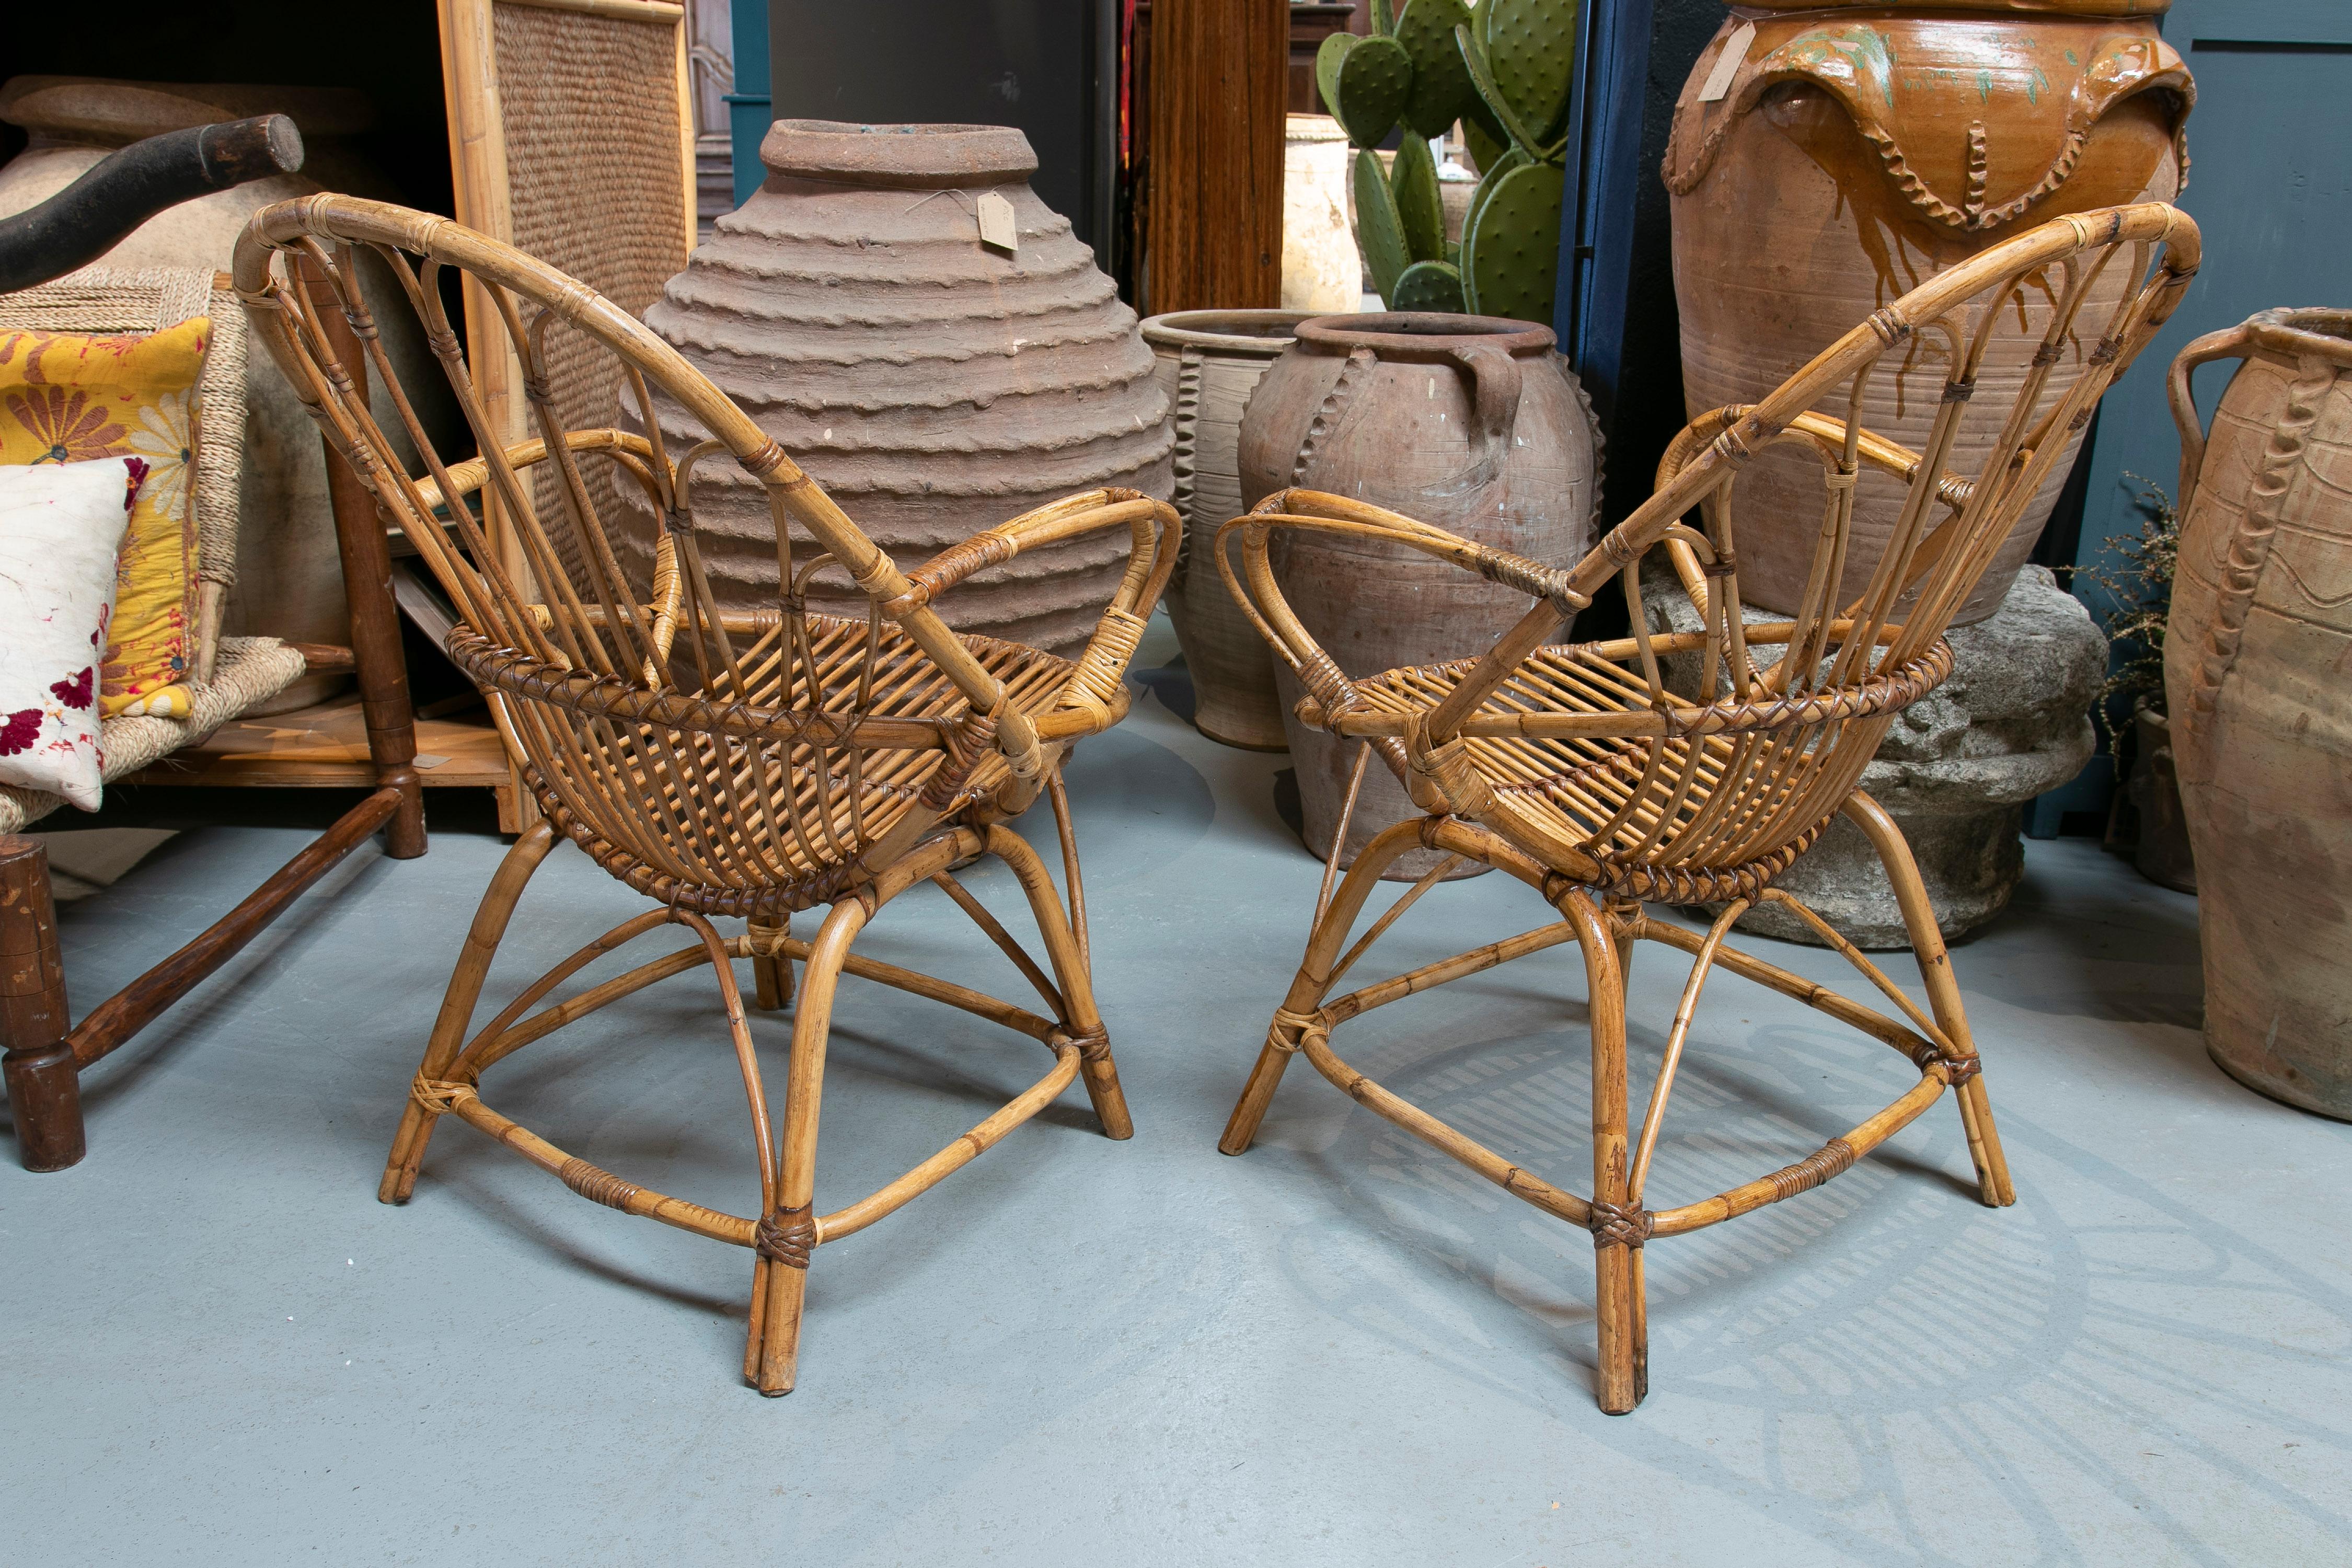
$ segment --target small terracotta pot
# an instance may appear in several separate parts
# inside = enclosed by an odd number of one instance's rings
[[[2168,723],[2164,713],[2143,703],[2134,710],[2135,745],[2125,792],[2138,822],[2133,860],[2142,875],[2162,886],[2193,895],[2198,889],[2195,861],[2179,788]]]
[[[2181,533],[2166,642],[2167,708],[2179,784],[2198,873],[2208,1052],[2232,1076],[2270,1097],[2352,1121],[2352,701],[2342,675],[2352,664],[2352,504],[2342,480],[2346,432],[2352,429],[2352,310],[2281,310],[2190,343],[2173,366],[2173,405],[2182,437]],[[2189,374],[2200,363],[2242,358],[2204,436],[2189,398]]]
[[[1776,4],[1763,15],[1734,15],[1697,61],[1675,107],[1664,174],[1670,198],[1687,412],[1758,401],[1872,312],[1953,265],[2043,222],[2075,211],[2177,195],[2186,162],[2185,124],[2195,93],[2186,65],[2157,33],[2168,0],[1941,0],[1932,5]],[[1791,614],[1799,607],[1820,521],[1820,477],[1810,458],[1787,446],[1764,453],[1741,479],[1738,517],[1742,596],[1761,607]],[[1870,383],[1861,415],[1869,429],[1917,450],[1925,445],[1949,368],[1941,336],[1924,331]],[[2001,311],[1976,382],[1979,401],[2009,399],[2029,373],[2063,279],[2031,279],[2012,310]],[[2042,529],[2072,468],[2071,457],[2058,463],[1952,624],[1971,625],[1998,609]],[[1861,479],[1842,595],[1862,591],[1901,511],[1903,487],[1873,472]],[[2091,354],[2127,283],[2119,265],[2096,279],[2067,353]],[[1973,479],[2000,434],[1996,421],[1966,425],[1947,466]]]
[[[1238,470],[1238,447],[1244,413],[1260,379],[1290,343],[1302,311],[1260,310],[1176,312],[1147,319],[1141,330],[1155,356],[1157,376],[1175,412],[1174,503],[1186,526],[1183,557],[1166,597],[1196,694],[1193,721],[1202,733],[1228,745],[1276,752],[1287,747],[1268,647],[1231,597],[1210,552],[1217,528],[1244,510]]]
[[[1286,486],[1304,486],[1372,502],[1477,542],[1566,568],[1594,542],[1601,441],[1590,403],[1545,328],[1501,319],[1426,313],[1321,317],[1299,323],[1297,341],[1260,382],[1243,423],[1240,457],[1244,500],[1251,505]],[[1526,597],[1403,546],[1354,544],[1318,534],[1284,533],[1274,563],[1286,595],[1307,628],[1349,677],[1480,654],[1529,607]],[[1276,668],[1285,723],[1297,769],[1308,848],[1328,856],[1342,809],[1355,747],[1301,724],[1291,709],[1304,690],[1286,668]],[[1371,763],[1341,858],[1347,864],[1380,829],[1418,813],[1385,765]],[[1433,852],[1414,851],[1390,869],[1391,879],[1413,879],[1437,860]]]

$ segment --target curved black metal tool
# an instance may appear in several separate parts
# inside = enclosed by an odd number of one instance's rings
[[[299,133],[287,115],[274,114],[158,134],[119,150],[42,204],[0,221],[0,293],[31,287],[89,263],[155,213],[192,198],[301,167],[305,152]]]

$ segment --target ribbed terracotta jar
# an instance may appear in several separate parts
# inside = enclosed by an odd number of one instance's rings
[[[1243,422],[1240,458],[1244,500],[1251,505],[1286,486],[1304,486],[1379,504],[1470,539],[1562,568],[1575,563],[1596,540],[1600,439],[1589,401],[1555,348],[1549,328],[1475,316],[1405,313],[1328,316],[1300,322],[1296,342],[1260,381]],[[1479,654],[1528,609],[1528,598],[1405,546],[1360,544],[1299,531],[1277,535],[1276,576],[1302,623],[1349,677]],[[1328,856],[1342,811],[1356,746],[1299,723],[1293,708],[1304,689],[1287,668],[1277,667],[1277,688],[1299,788],[1307,844],[1318,856]],[[1370,762],[1341,859],[1348,864],[1381,828],[1418,814],[1385,763]],[[1391,879],[1414,879],[1439,858],[1431,851],[1412,851],[1386,873]]]
[[[2205,1039],[2211,1057],[2231,1074],[2266,1095],[2336,1117],[2352,1120],[2352,310],[2281,310],[2191,344],[2176,364],[2176,413],[2182,420],[2181,531],[2166,645],[2167,723],[2194,858],[2205,983]],[[2203,442],[2178,392],[2196,363],[2242,357]]]
[[[761,146],[769,178],[743,206],[724,216],[645,319],[743,407],[902,568],[914,568],[944,546],[1067,493],[1113,484],[1164,499],[1171,492],[1170,412],[1133,315],[1071,228],[1028,188],[1037,160],[1020,130],[1003,127],[778,121]],[[939,605],[950,625],[1063,653],[1080,647],[1120,578],[1129,545],[1124,533],[1104,533],[1023,555],[960,586]],[[773,526],[759,489],[730,464],[698,466],[692,500],[716,593],[727,605],[767,605],[777,592]],[[1018,233],[1013,254],[982,246],[975,212],[989,194],[1011,203]],[[812,587],[816,607],[864,606],[841,573],[826,572]],[[634,523],[640,564],[648,560],[653,518],[641,510]],[[662,416],[677,439],[690,439],[689,421],[673,405]]]
[[[1283,750],[1286,745],[1270,649],[1232,598],[1215,565],[1211,548],[1218,527],[1244,510],[1238,468],[1243,416],[1263,374],[1291,343],[1301,311],[1257,310],[1180,311],[1147,319],[1140,329],[1155,357],[1156,374],[1174,410],[1174,504],[1186,523],[1184,562],[1166,597],[1195,692],[1194,724],[1203,734],[1227,744],[1259,750]]]
[[[1935,6],[1815,3],[1741,5],[1696,63],[1676,105],[1664,175],[1672,197],[1673,247],[1688,412],[1756,401],[1881,306],[1976,252],[2063,214],[2179,194],[2194,84],[2156,25],[2170,0],[1940,0]],[[1742,481],[1738,522],[1743,595],[1769,610],[1796,611],[1820,524],[1819,476],[1794,447],[1768,452]],[[1941,339],[1926,332],[1874,380],[1862,414],[1870,428],[1916,449],[1924,445],[1948,369]],[[2037,283],[2001,319],[1978,379],[1979,399],[2003,399],[2023,376],[2047,324],[2051,293]],[[1955,621],[1980,621],[1998,608],[2042,528],[2072,467],[2062,460]],[[1860,593],[1900,511],[1902,489],[1889,477],[1863,476],[1844,589]],[[2068,352],[2089,354],[2126,281],[2119,266],[2097,280]],[[1973,477],[2000,431],[1979,420],[1967,425],[1949,466]]]

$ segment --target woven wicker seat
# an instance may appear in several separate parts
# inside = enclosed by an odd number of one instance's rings
[[[379,1192],[387,1203],[411,1195],[432,1131],[447,1115],[473,1124],[593,1201],[754,1251],[745,1377],[766,1394],[793,1387],[811,1255],[897,1211],[1081,1080],[1108,1136],[1133,1131],[1091,986],[1083,896],[1060,765],[1071,742],[1115,724],[1129,707],[1122,674],[1173,562],[1181,527],[1168,504],[1118,489],[1076,494],[985,531],[905,574],[744,413],[643,324],[568,277],[446,220],[354,198],[320,195],[267,209],[239,242],[235,279],[259,337],[458,610],[447,651],[482,689],[543,816],[515,845],[482,901],[412,1084]],[[514,1051],[659,979],[707,964],[720,991],[747,1096],[761,1200],[756,1215],[729,1215],[664,1194],[554,1147],[483,1103],[482,1076]],[[814,1205],[821,1086],[835,983],[845,971],[961,1009],[1038,1042],[1054,1064],[1034,1086],[903,1177],[827,1214]],[[1129,567],[1077,659],[950,630],[933,605],[971,574],[1100,529],[1128,536]],[[485,976],[526,884],[562,837],[655,906],[590,942],[467,1036]],[[944,890],[1036,990],[1041,1011],[851,952],[862,931],[895,897],[924,882]],[[401,281],[482,451],[463,463],[445,461],[409,409],[342,258],[369,246]],[[772,604],[720,608],[709,589],[691,501],[698,480],[730,464],[765,493],[773,518],[778,585]],[[474,327],[509,341],[537,435],[502,444],[444,306],[441,276],[463,274]],[[761,1008],[793,1008],[791,1060],[781,1128],[772,1127],[735,964],[748,963]],[[328,312],[346,316],[423,461],[412,471],[352,384],[321,328]],[[951,872],[987,855],[1013,871],[1047,951],[1034,960]],[[554,989],[626,942],[670,925],[686,928],[686,946],[560,1002]],[[559,414],[549,366],[561,363],[579,384],[620,387],[614,424],[573,430]],[[1005,824],[1045,797],[1060,830],[1066,900],[1033,849]],[[810,583],[824,573],[845,575],[870,604],[864,616],[810,612]],[[649,582],[628,575],[614,534],[629,516],[654,518]],[[824,907],[823,924],[807,941],[792,934],[792,914]],[[709,922],[746,918],[735,935]]]
[[[2196,226],[2173,208],[2151,204],[2067,217],[1990,249],[1935,278],[1848,332],[1760,404],[1704,415],[1669,447],[1653,498],[1569,572],[1498,552],[1358,500],[1300,489],[1278,493],[1219,531],[1218,563],[1237,600],[1310,693],[1297,710],[1306,723],[1360,742],[1357,777],[1376,753],[1427,815],[1382,831],[1336,881],[1349,824],[1342,817],[1304,958],[1220,1143],[1231,1154],[1248,1148],[1293,1055],[1364,1103],[1543,1211],[1591,1230],[1596,1249],[1601,1407],[1630,1412],[1647,1390],[1643,1246],[1731,1218],[1832,1179],[1955,1088],[1983,1202],[2000,1206],[2014,1197],[1959,995],[1929,902],[1899,828],[1857,784],[1893,718],[1950,672],[1944,630],[2087,422],[2099,396],[2176,308],[2199,258]],[[1570,941],[1580,947],[1590,987],[1594,1109],[1592,1189],[1580,1195],[1520,1167],[1370,1080],[1335,1054],[1334,1031],[1365,1011]],[[1711,1197],[1663,1209],[1646,1206],[1646,1180],[1698,1000],[1717,968],[1783,993],[1896,1049],[1919,1076],[1887,1109],[1791,1164]],[[1284,530],[1311,530],[1423,552],[1534,598],[1534,606],[1480,658],[1349,677],[1316,642],[1283,597],[1269,543]],[[1464,859],[1499,869],[1536,889],[1559,921],[1334,997],[1335,985],[1404,911]],[[1819,464],[1823,507],[1803,604],[1785,622],[1747,625],[1739,607],[1737,505],[1740,470],[1772,447],[1792,447]],[[1773,884],[1842,814],[1870,839],[1896,895],[1930,1005],[1925,1010],[1819,916]],[[1693,958],[1643,1117],[1629,1116],[1624,973],[1636,946],[1646,940]],[[1856,1002],[1736,948],[1726,940],[1741,914],[1764,900],[1783,905],[1855,964],[1895,1012]],[[1925,451],[1912,453],[1860,427],[1858,415],[1877,377],[1940,382],[1939,411]],[[1639,571],[1654,552],[1672,567],[1703,629],[1657,636],[1642,613]],[[1613,642],[1557,647],[1555,635],[1614,577],[1633,612],[1633,636]],[[1855,488],[1865,470],[1897,480],[1906,499],[1875,561],[1856,536]],[[1348,940],[1375,881],[1404,853],[1422,847],[1445,856],[1352,944]],[[1987,365],[1991,323],[2004,312],[2041,333],[2030,364]],[[1997,433],[1979,473],[1946,471],[1963,419]],[[1725,905],[1704,935],[1644,912],[1650,901]],[[1664,666],[1676,658],[1698,668],[1692,689],[1671,689]]]

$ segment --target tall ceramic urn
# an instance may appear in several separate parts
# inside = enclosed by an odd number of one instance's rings
[[[1174,504],[1186,524],[1183,558],[1165,598],[1195,691],[1194,724],[1203,734],[1231,746],[1277,751],[1287,747],[1270,650],[1228,591],[1213,559],[1216,529],[1244,510],[1238,447],[1244,414],[1261,377],[1291,343],[1301,313],[1290,310],[1175,311],[1146,320],[1141,330],[1155,356],[1158,375],[1174,407]]]
[[[1066,220],[1028,188],[1037,158],[1017,128],[956,125],[872,125],[792,120],[776,121],[761,146],[768,180],[741,207],[723,216],[645,319],[748,412],[902,568],[913,568],[947,545],[1063,495],[1099,486],[1129,487],[1165,500],[1171,493],[1170,408],[1134,317]],[[1069,654],[1082,646],[1123,573],[1129,540],[1114,531],[1024,554],[959,586],[938,606],[950,626]],[[691,500],[715,593],[728,605],[770,605],[778,590],[772,521],[758,486],[730,464],[698,465]],[[865,611],[842,573],[825,572],[810,585],[814,607]],[[620,486],[640,567],[649,558],[655,521],[629,486]],[[674,440],[691,441],[692,423],[674,404],[660,410]],[[992,215],[1007,206],[1011,219],[1000,235]]]
[[[1404,313],[1318,317],[1299,323],[1295,342],[1259,382],[1243,422],[1240,458],[1244,500],[1252,504],[1286,487],[1307,487],[1374,503],[1485,544],[1563,568],[1576,563],[1596,540],[1601,439],[1591,405],[1543,326],[1463,314]],[[1530,607],[1528,597],[1410,548],[1297,531],[1279,534],[1273,564],[1286,598],[1307,630],[1349,677],[1478,655]],[[1286,667],[1277,667],[1277,688],[1297,775],[1307,847],[1328,857],[1342,814],[1357,745],[1302,725],[1293,710],[1304,689]],[[1370,763],[1340,858],[1348,864],[1381,828],[1418,814],[1402,785],[1377,758]],[[1412,851],[1385,875],[1413,880],[1439,859],[1433,851]]]
[[[2352,310],[2278,310],[2190,344],[2174,366],[2174,407],[2182,437],[2181,533],[2165,647],[2167,721],[2194,859],[2205,982],[2205,1039],[2211,1057],[2234,1077],[2276,1100],[2352,1120],[2352,492],[2346,483],[2352,442]],[[2240,359],[2206,437],[2188,399],[2189,375],[2199,363]]]
[[[1868,5],[1857,0],[1741,0],[1694,68],[1675,108],[1664,175],[1672,197],[1673,247],[1688,412],[1757,401],[1845,331],[1931,276],[2021,231],[2070,212],[2177,195],[2188,169],[2184,126],[2195,95],[2189,71],[2156,27],[2171,0],[1938,0],[1933,5]],[[1819,477],[1793,447],[1763,456],[1742,481],[1738,519],[1742,592],[1751,603],[1788,614],[1797,610],[1819,522]],[[1938,335],[1924,331],[1869,387],[1861,413],[1868,427],[1916,449],[1924,444],[1948,373],[1948,351]],[[2063,279],[2033,279],[2000,320],[1977,381],[1979,398],[2003,399],[2028,372]],[[1992,615],[2029,555],[2072,467],[2062,460],[1955,621],[1963,626]],[[1861,479],[1844,588],[1860,593],[1900,511],[1901,486],[1874,472]],[[2066,353],[2088,355],[2127,282],[2120,266],[2099,278]],[[1958,443],[1950,466],[1972,477],[2000,432],[1980,420]]]

